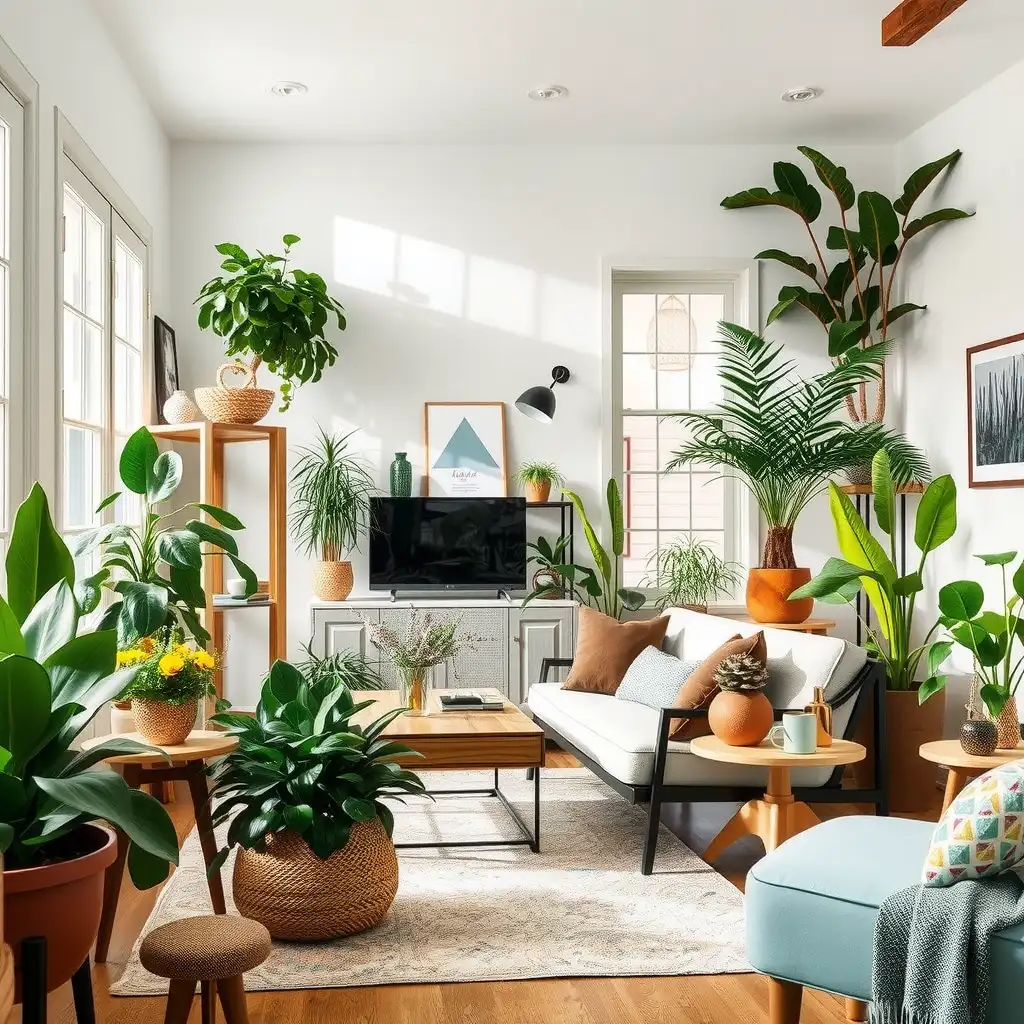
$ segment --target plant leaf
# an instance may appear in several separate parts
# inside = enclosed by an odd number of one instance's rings
[[[75,567],[71,554],[53,525],[46,496],[37,482],[18,509],[10,538],[6,560],[7,578],[7,600],[19,624],[23,623],[40,599],[62,580],[73,586],[75,575]]]
[[[169,498],[177,489],[180,483],[182,475],[182,461],[180,455],[173,451],[166,451],[159,455],[152,466],[147,476],[147,485],[146,494],[150,504],[155,505]]]
[[[888,198],[879,192],[863,191],[858,198],[859,236],[869,255],[881,263],[886,249],[899,238],[900,228],[898,219]]]
[[[938,600],[939,608],[942,614],[958,621],[965,621],[972,620],[981,611],[984,601],[984,593],[982,587],[974,581],[963,580],[947,584],[939,590]]]
[[[970,218],[975,214],[952,208],[946,208],[930,212],[908,223],[903,230],[904,239],[909,240],[929,228],[945,222]]]
[[[75,636],[79,619],[78,606],[68,582],[62,579],[40,600],[26,619],[22,627],[26,653],[41,663],[55,651]]]
[[[952,641],[945,640],[933,643],[928,649],[927,658],[927,662],[929,675],[933,676],[937,674],[939,669],[952,652],[954,645]]]
[[[576,493],[569,490],[563,490],[566,499],[572,502],[578,515],[595,564],[605,580],[611,580],[611,564],[608,554],[598,539],[595,531],[586,514],[582,500]]]
[[[927,700],[935,694],[942,690],[946,684],[946,677],[933,675],[920,684],[918,691],[918,698],[919,704],[923,704]]]
[[[773,166],[773,174],[776,184],[781,192],[794,196],[799,203],[801,215],[809,222],[815,222],[821,211],[821,198],[814,186],[809,183],[803,171],[795,164],[779,160]]]
[[[828,336],[828,353],[831,358],[838,358],[850,349],[858,345],[864,323],[858,320],[848,321],[840,321],[836,320],[829,325]]]
[[[817,267],[804,258],[787,253],[779,249],[766,249],[758,253],[754,258],[760,260],[773,260],[784,264],[813,279],[817,279]]]
[[[165,530],[158,534],[156,541],[156,554],[169,565],[185,569],[192,569],[201,571],[203,563],[199,538],[193,532],[186,530]]]
[[[927,307],[923,305],[908,302],[899,304],[888,311],[886,315],[886,324],[890,325],[900,319],[904,316],[912,312],[925,310]]]
[[[245,529],[243,523],[234,515],[228,511],[212,504],[197,502],[193,506],[203,511],[213,519],[220,525],[228,529],[235,530]]]
[[[954,167],[962,154],[960,150],[956,150],[944,157],[924,165],[913,172],[905,183],[903,192],[893,205],[896,213],[903,217],[907,216],[914,205],[928,187],[945,169]]]
[[[50,655],[43,664],[49,674],[54,709],[73,703],[86,706],[87,696],[93,686],[116,669],[117,635],[116,630],[101,630],[74,637]]]
[[[196,520],[188,520],[185,528],[193,533],[202,541],[212,544],[233,556],[238,554],[236,539],[230,534],[212,525]]]
[[[19,768],[33,754],[45,734],[50,721],[51,707],[50,681],[44,668],[30,658],[20,655],[10,655],[0,660],[0,746],[10,753],[10,765]]]
[[[111,572],[109,568],[104,567],[94,574],[76,582],[74,588],[74,597],[81,617],[89,615],[99,607],[103,597],[102,585],[110,578]]]
[[[140,427],[127,440],[121,453],[119,461],[119,472],[122,481],[130,491],[144,496],[156,462],[160,454],[155,439],[146,427]]]
[[[919,550],[924,554],[932,552],[952,537],[957,528],[956,486],[951,476],[945,475],[933,480],[924,493],[918,508],[915,523],[914,540]]]
[[[836,165],[827,157],[818,151],[808,146],[798,146],[797,148],[813,165],[820,181],[832,192],[844,213],[853,207],[856,195],[855,190],[847,175],[845,168]]]
[[[994,554],[979,554],[974,556],[988,566],[999,566],[1008,564],[1017,558],[1018,551],[1010,551]]]
[[[150,635],[166,623],[168,612],[168,591],[163,587],[151,583],[123,580],[118,583],[115,588],[122,596],[122,607],[119,620],[128,628],[122,631],[127,636],[145,637]]]
[[[895,497],[889,457],[884,449],[877,452],[872,461],[872,478],[873,506],[877,523],[882,532],[888,536],[892,536],[894,521],[894,505]]]
[[[0,595],[0,654],[25,654],[25,645],[20,626],[16,617],[7,602]]]

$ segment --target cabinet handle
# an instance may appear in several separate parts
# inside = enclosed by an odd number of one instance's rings
[[[518,645],[521,641],[519,636],[515,636],[512,638],[514,643]]]

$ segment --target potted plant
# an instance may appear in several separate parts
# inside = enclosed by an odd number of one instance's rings
[[[457,616],[436,620],[432,613],[422,613],[414,608],[404,629],[394,627],[385,621],[371,624],[369,636],[371,643],[394,663],[400,675],[400,703],[414,716],[428,713],[429,695],[432,688],[434,667],[453,660],[461,650],[473,648],[482,638],[461,629],[461,618]]]
[[[569,539],[563,538],[559,541],[560,550],[552,549],[549,554],[539,549],[543,567],[556,577],[547,574],[539,584],[535,576],[532,589],[523,604],[538,598],[570,594],[581,603],[590,605],[609,617],[620,619],[626,611],[635,611],[646,603],[646,595],[642,591],[622,586],[621,563],[625,537],[623,509],[618,485],[614,478],[609,480],[606,491],[611,534],[611,553],[602,545],[586,512],[582,499],[574,492],[566,490],[563,495],[572,503],[579,517],[595,566],[561,561]]]
[[[115,834],[100,820],[123,831],[130,842],[126,861],[135,886],[143,890],[163,881],[178,855],[176,831],[164,808],[149,795],[129,788],[118,773],[90,770],[107,756],[153,750],[120,737],[83,752],[75,748],[96,714],[133,681],[137,667],[116,668],[117,631],[78,632],[85,613],[77,600],[74,561],[52,523],[45,495],[37,483],[17,511],[7,554],[7,599],[0,598],[0,632],[4,653],[0,660],[0,849],[4,860],[3,893],[5,936],[19,962],[21,939],[40,935],[47,940],[47,988],[63,985],[85,961],[97,934],[101,912],[104,872],[118,854]]]
[[[527,461],[521,465],[515,474],[514,480],[524,487],[527,503],[543,503],[548,501],[552,487],[562,487],[566,480],[553,463],[542,461]]]
[[[102,615],[100,629],[117,628],[122,644],[153,634],[163,627],[179,625],[202,645],[209,641],[209,634],[198,618],[198,612],[206,607],[207,596],[202,585],[203,559],[211,557],[227,557],[247,584],[246,596],[257,591],[256,574],[239,558],[237,543],[231,532],[245,528],[234,514],[209,503],[187,502],[163,511],[182,481],[182,461],[175,451],[160,452],[152,434],[143,426],[128,439],[119,458],[119,472],[124,489],[137,496],[141,506],[140,525],[108,523],[76,535],[72,551],[77,559],[100,550],[101,570],[78,585],[84,614],[98,608],[104,588],[112,592],[113,599]],[[192,508],[205,514],[219,525],[191,518],[182,528],[171,524]],[[97,508],[97,515],[125,496],[120,490],[109,495]]]
[[[569,535],[562,535],[553,543],[543,536],[538,536],[535,542],[527,542],[527,548],[533,553],[528,557],[527,565],[537,565],[531,580],[531,585],[535,591],[545,588],[538,596],[549,599],[560,599],[566,597],[567,585],[560,569],[567,564],[566,553],[571,539]]]
[[[313,582],[315,595],[323,601],[343,601],[350,595],[353,585],[352,563],[341,556],[357,550],[360,537],[368,530],[369,498],[375,489],[373,480],[364,462],[349,450],[350,435],[329,434],[320,427],[316,445],[302,448],[292,476],[293,497],[290,514],[293,534],[302,551],[318,557]]]
[[[774,711],[771,703],[763,691],[769,680],[767,668],[761,660],[750,654],[736,654],[725,658],[715,671],[714,680],[719,690],[708,706],[708,724],[715,736],[731,746],[755,746],[765,739],[773,725]]]
[[[689,537],[674,539],[654,552],[648,560],[648,568],[653,570],[653,576],[647,580],[662,592],[655,605],[661,609],[669,607],[683,607],[706,613],[709,604],[719,596],[734,593],[741,582],[741,566],[737,563],[723,560],[708,543],[697,538]]]
[[[213,681],[217,663],[214,655],[204,650],[197,650],[184,642],[183,631],[178,627],[166,627],[152,636],[118,652],[118,664],[122,666],[137,665],[138,671],[120,698],[129,701],[136,729],[148,743],[164,746],[174,746],[184,742],[195,723],[200,700],[204,698],[217,699]]]
[[[848,496],[834,484],[829,484],[831,512],[842,558],[829,558],[819,575],[792,596],[851,605],[862,587],[874,614],[873,623],[863,620],[870,650],[884,663],[887,681],[886,707],[891,805],[897,811],[927,810],[933,798],[934,773],[918,755],[920,744],[942,738],[944,719],[944,680],[936,671],[951,649],[945,642],[930,642],[940,622],[933,623],[919,643],[915,626],[916,605],[928,556],[953,536],[957,526],[956,485],[948,474],[932,481],[922,495],[915,518],[914,537],[920,554],[916,569],[901,576],[897,567],[895,528],[896,491],[888,453],[879,450],[872,461],[874,522],[888,539],[888,552],[864,523]],[[927,665],[927,679],[917,680],[922,661]]]
[[[868,461],[882,448],[890,454],[893,476],[901,483],[926,476],[929,468],[922,454],[901,435],[877,422],[851,423],[837,418],[838,411],[863,382],[881,376],[885,345],[851,351],[841,363],[803,380],[793,375],[795,361],[784,359],[781,346],[735,324],[720,324],[722,354],[720,376],[725,397],[716,410],[708,414],[686,413],[679,417],[692,431],[692,439],[674,453],[666,468],[670,471],[696,464],[720,468],[735,475],[752,493],[768,526],[760,567],[749,570],[746,592],[746,609],[757,622],[800,623],[814,610],[812,597],[791,601],[789,596],[810,580],[810,569],[796,566],[792,534],[798,518],[809,502],[829,486],[830,477]],[[837,334],[856,329],[855,323],[836,326]]]
[[[1018,551],[976,555],[987,567],[998,566],[1002,577],[1001,591],[1003,608],[999,611],[984,610],[985,596],[982,586],[973,580],[962,580],[947,584],[939,590],[940,623],[946,628],[946,636],[933,645],[930,654],[931,660],[937,667],[958,646],[970,653],[974,663],[979,696],[997,730],[997,749],[1016,749],[1021,743],[1021,726],[1015,694],[1024,674],[1024,659],[1019,650],[1024,626],[1024,562],[1015,570],[1008,588],[1006,567],[1018,557]],[[939,689],[947,682],[944,676],[934,674],[927,684],[931,693]]]
[[[301,240],[296,234],[285,234],[283,256],[258,252],[252,257],[236,243],[220,243],[214,248],[225,258],[220,267],[226,274],[214,277],[203,286],[195,303],[199,304],[198,325],[226,339],[225,352],[237,361],[224,365],[217,374],[220,386],[196,389],[196,401],[207,418],[219,422],[255,423],[269,412],[274,392],[256,387],[256,373],[262,362],[281,379],[281,412],[289,409],[295,386],[320,380],[326,366],[334,366],[338,352],[323,333],[329,320],[334,319],[340,331],[347,327],[343,307],[328,294],[326,284],[321,275],[289,267],[291,248]],[[246,373],[247,383],[240,389],[226,389],[223,379],[224,372]],[[252,359],[247,367],[236,360],[246,355]]]
[[[821,184],[836,200],[840,224],[830,226],[823,237],[811,228],[822,212],[822,197],[797,164],[777,161],[774,166],[775,191],[757,186],[722,199],[724,209],[741,209],[775,206],[797,216],[812,243],[807,257],[772,248],[759,252],[755,258],[780,262],[802,275],[810,285],[784,285],[765,325],[798,310],[809,312],[821,325],[828,337],[828,355],[840,364],[852,353],[890,340],[890,328],[904,316],[926,308],[911,302],[893,304],[897,273],[910,242],[938,225],[974,215],[955,208],[934,209],[913,218],[914,208],[932,183],[955,167],[962,153],[957,150],[912,172],[895,202],[875,190],[857,193],[845,170],[811,147],[799,145],[798,150],[811,164]],[[886,402],[884,362],[873,402],[869,402],[867,381],[859,383],[856,393],[844,398],[849,417],[854,422],[883,421]],[[832,329],[835,325],[858,323],[853,333],[837,335]],[[829,267],[824,253],[838,252],[837,262]]]
[[[278,660],[264,683],[255,717],[222,712],[211,720],[238,737],[238,747],[219,761],[213,771],[218,797],[213,816],[215,825],[227,825],[227,845],[215,862],[218,870],[232,847],[239,847],[233,870],[233,898],[238,912],[265,925],[274,938],[313,942],[358,932],[383,919],[398,888],[398,864],[392,840],[393,816],[383,799],[425,792],[419,776],[396,765],[395,758],[418,756],[402,744],[381,740],[381,733],[404,709],[391,710],[364,727],[355,718],[374,701],[355,702],[347,685],[332,674],[312,683],[297,667]],[[375,674],[364,661],[360,672],[367,678]]]

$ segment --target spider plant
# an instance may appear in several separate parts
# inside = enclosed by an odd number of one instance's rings
[[[720,323],[721,364],[719,372],[725,397],[713,413],[685,413],[679,417],[692,430],[693,439],[674,452],[666,468],[670,471],[693,465],[718,467],[742,480],[754,496],[769,527],[760,568],[796,569],[792,535],[797,518],[810,501],[827,488],[831,476],[868,463],[880,449],[888,452],[894,480],[898,484],[928,477],[929,469],[923,454],[900,434],[877,422],[852,423],[837,415],[862,382],[880,378],[888,344],[859,348],[855,341],[860,326],[857,322],[833,324],[834,345],[841,350],[849,339],[855,340],[842,362],[806,379],[794,376],[795,361],[784,357],[782,346],[736,324]]]
[[[561,487],[565,482],[565,478],[553,463],[542,461],[527,461],[520,466],[514,476],[515,481],[523,486],[530,485],[541,485],[546,484],[550,486]]]
[[[676,538],[653,553],[648,560],[648,568],[652,573],[644,582],[658,588],[662,593],[656,604],[660,608],[690,605],[706,608],[717,596],[734,592],[740,584],[742,567],[738,563],[724,560],[706,542],[696,538]]]

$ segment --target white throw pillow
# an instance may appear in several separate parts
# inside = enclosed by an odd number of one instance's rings
[[[648,646],[632,662],[615,694],[616,698],[646,705],[657,710],[672,707],[683,684],[702,662],[698,661],[683,661],[652,646]]]

